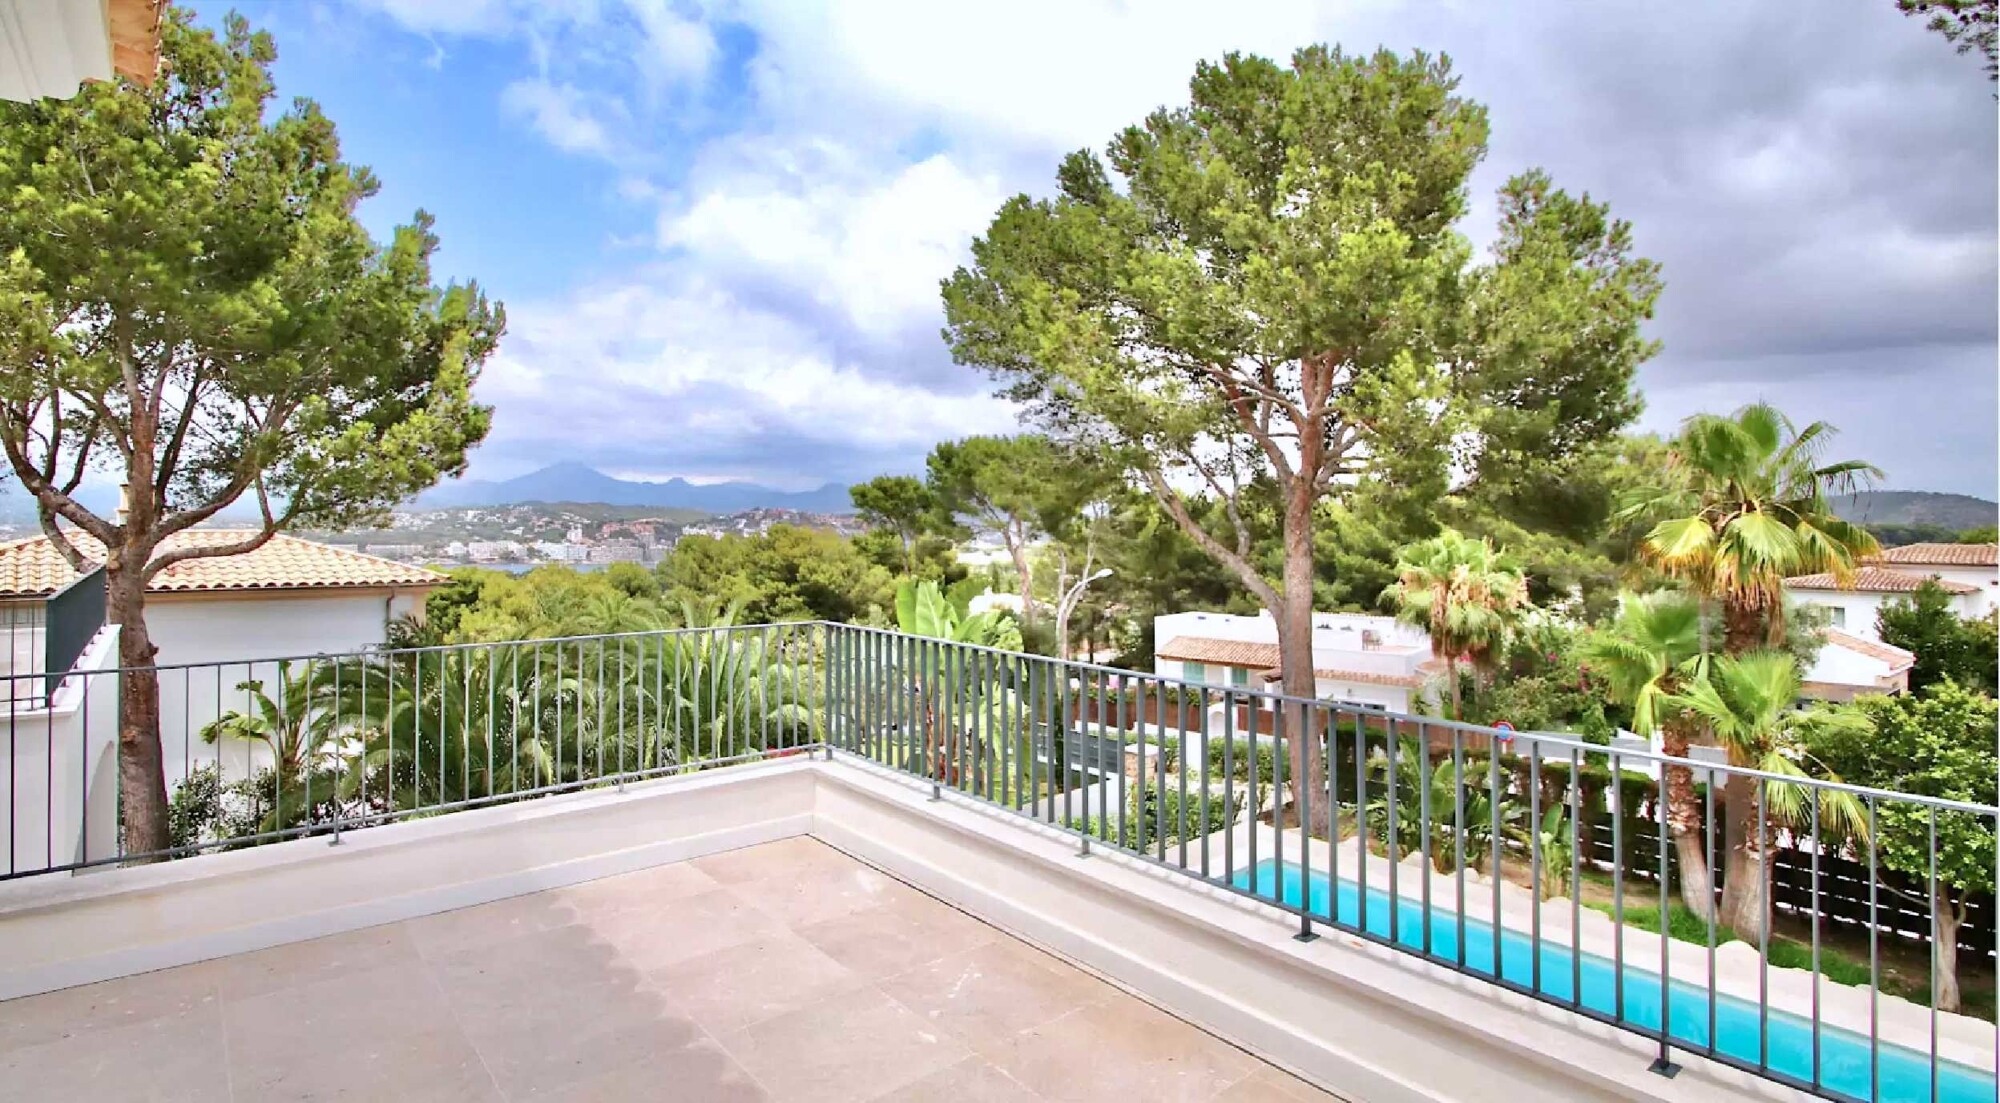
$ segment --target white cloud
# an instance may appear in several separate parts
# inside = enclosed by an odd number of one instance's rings
[[[931,324],[938,314],[938,284],[964,256],[968,242],[985,224],[1006,194],[992,175],[971,173],[945,153],[911,164],[884,164],[844,146],[818,141],[784,149],[761,137],[744,145],[756,149],[746,158],[722,157],[716,167],[700,172],[688,198],[669,207],[660,220],[660,244],[698,268],[781,285],[839,311],[858,331],[883,338],[916,324]]]
[[[538,78],[513,82],[501,94],[501,107],[510,115],[525,119],[536,132],[559,149],[571,152],[607,155],[613,152],[613,141],[605,123],[594,113],[588,97],[572,85],[554,83]],[[609,101],[605,108],[615,113],[617,101]]]
[[[643,70],[654,84],[699,81],[707,76],[716,58],[718,47],[711,28],[697,14],[692,16],[676,10],[667,0],[627,0],[627,5],[643,30],[645,42],[641,57]]]
[[[481,396],[517,416],[500,418],[482,458],[518,470],[566,457],[649,477],[738,477],[793,484],[862,479],[886,469],[912,468],[933,442],[945,436],[1006,431],[1015,423],[1009,404],[977,393],[943,397],[844,359],[818,334],[779,315],[744,303],[725,289],[698,277],[651,269],[547,303],[509,304],[510,333],[481,379]]]

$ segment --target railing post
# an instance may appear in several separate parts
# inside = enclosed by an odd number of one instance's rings
[[[834,682],[834,649],[835,627],[831,622],[821,621],[820,625],[822,634],[823,697],[820,712],[822,727],[822,741],[826,761],[832,761],[834,748],[835,713]]]

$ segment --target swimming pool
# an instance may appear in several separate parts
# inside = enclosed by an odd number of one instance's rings
[[[1870,1045],[1865,1036],[1824,1026],[1819,1029],[1819,1082],[1827,1088],[1857,1099],[1917,1103],[1933,1099],[1930,1055],[1885,1043],[1877,1049],[1879,1094],[1871,1095]],[[1539,979],[1536,948],[1528,936],[1508,930],[1500,934],[1500,976],[1564,1004],[1571,1002],[1576,978],[1581,980],[1580,1004],[1604,1015],[1618,1015],[1619,969],[1608,959],[1544,942],[1539,951]],[[1814,1064],[1813,1032],[1809,1020],[1773,1010],[1762,1027],[1757,1004],[1718,994],[1714,1002],[1716,1050],[1740,1060],[1757,1063],[1762,1035],[1767,1067],[1802,1081],[1812,1081]],[[1709,1040],[1709,993],[1703,989],[1673,981],[1668,992],[1669,1036],[1690,1050],[1706,1051]],[[1623,969],[1623,1021],[1650,1031],[1661,1026],[1660,975],[1628,964]],[[1385,892],[1370,888],[1364,926],[1359,886],[1343,878],[1337,892],[1338,923],[1391,938],[1391,900]],[[1936,1068],[1936,1099],[1946,1103],[1993,1103],[1997,1096],[1993,1076],[1942,1060]],[[1267,860],[1234,876],[1234,886],[1281,899],[1294,907],[1302,903],[1300,869]],[[1465,970],[1493,976],[1493,927],[1468,916],[1463,921]],[[1460,916],[1455,912],[1433,906],[1428,917],[1429,951],[1440,958],[1459,959]],[[1400,895],[1395,907],[1395,942],[1422,951],[1426,925],[1422,902]],[[1308,911],[1327,916],[1328,877],[1313,873]]]

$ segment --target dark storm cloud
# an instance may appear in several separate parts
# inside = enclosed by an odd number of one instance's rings
[[[1895,486],[1994,494],[1996,462],[1995,348],[2000,249],[1996,244],[1996,134],[1993,90],[1977,63],[1884,3],[1505,6],[1427,15],[1379,29],[1386,44],[1425,44],[1450,51],[1470,93],[1492,109],[1492,152],[1477,181],[1484,194],[1524,166],[1543,165],[1568,189],[1590,192],[1634,224],[1639,251],[1663,262],[1666,287],[1652,331],[1665,348],[1641,375],[1650,402],[1645,426],[1667,429],[1688,413],[1761,398],[1844,427],[1843,448],[1881,463]]]

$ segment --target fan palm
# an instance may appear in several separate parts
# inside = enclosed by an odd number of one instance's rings
[[[897,589],[895,601],[898,626],[904,633],[973,646],[941,649],[902,674],[911,691],[914,713],[923,728],[929,777],[940,782],[963,786],[962,764],[970,762],[974,772],[969,784],[983,792],[989,784],[984,772],[990,753],[980,732],[1026,729],[1018,722],[1010,726],[994,722],[1004,711],[1018,707],[1017,695],[1009,687],[1005,665],[984,649],[1019,650],[1022,640],[1012,616],[997,610],[973,615],[946,597],[934,581],[913,582],[906,579]]]
[[[1731,764],[1782,776],[1807,777],[1801,741],[1811,727],[1867,726],[1866,718],[1849,710],[1796,708],[1801,684],[1797,660],[1786,651],[1764,650],[1740,656],[1722,656],[1711,662],[1666,702],[1700,717],[1727,751]],[[1759,938],[1767,926],[1770,873],[1768,854],[1776,825],[1797,827],[1811,820],[1814,801],[1823,838],[1858,838],[1866,836],[1865,810],[1849,793],[1824,789],[1811,798],[1805,786],[1732,775],[1725,814],[1728,843],[1720,919],[1722,924],[1747,938]]]
[[[1669,575],[1684,580],[1699,596],[1720,602],[1724,623],[1724,651],[1733,655],[1776,644],[1783,632],[1783,581],[1788,576],[1825,572],[1844,582],[1851,579],[1856,562],[1880,549],[1865,529],[1837,517],[1829,501],[1832,494],[1849,492],[1882,476],[1880,470],[1860,460],[1825,462],[1822,454],[1836,431],[1823,421],[1799,429],[1775,407],[1757,402],[1726,416],[1704,414],[1688,418],[1671,445],[1669,485],[1627,503],[1620,516],[1629,519],[1660,518],[1641,542],[1641,552]]]
[[[1446,528],[1438,536],[1403,547],[1396,566],[1397,580],[1383,591],[1383,599],[1395,608],[1399,619],[1428,630],[1435,651],[1447,661],[1450,677],[1450,696],[1453,719],[1463,719],[1458,664],[1467,661],[1483,667],[1496,655],[1528,605],[1528,590],[1524,576],[1504,559],[1488,540],[1470,538]]]
[[[1700,605],[1683,594],[1664,592],[1644,597],[1623,595],[1617,616],[1608,626],[1584,638],[1578,656],[1607,682],[1613,699],[1632,708],[1635,728],[1642,733],[1661,732],[1664,754],[1684,760],[1701,725],[1700,715],[1679,704],[1674,696],[1698,675],[1704,660]],[[1666,766],[1667,796],[1666,819],[1680,865],[1680,893],[1686,906],[1705,919],[1713,911],[1714,899],[1703,828],[1704,815],[1695,794],[1692,771],[1684,765]]]

